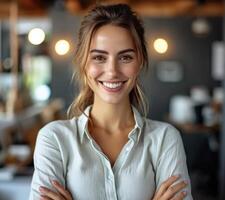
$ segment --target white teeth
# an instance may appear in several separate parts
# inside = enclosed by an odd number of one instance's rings
[[[103,85],[109,88],[113,88],[113,89],[121,86],[122,84],[122,82],[112,83],[107,82],[103,82]]]

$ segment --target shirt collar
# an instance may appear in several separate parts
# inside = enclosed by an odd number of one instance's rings
[[[134,140],[134,142],[138,142],[142,131],[143,126],[144,122],[143,124],[143,118],[137,109],[132,104],[132,110],[134,115],[135,125],[133,130],[129,133],[128,137]]]
[[[88,122],[90,110],[92,106],[93,105],[89,105],[79,117],[78,120],[78,127],[79,133],[81,140],[81,144],[83,141],[83,137],[84,139],[85,132],[87,132],[88,128]]]
[[[134,115],[135,125],[133,130],[129,133],[128,137],[132,139],[135,142],[139,141],[140,136],[142,131],[141,132],[143,125],[143,118],[137,109],[132,105],[132,110]],[[79,134],[81,139],[81,143],[82,143],[85,135],[86,134],[89,139],[88,132],[88,120],[90,111],[92,107],[92,105],[89,105],[84,111],[84,113],[79,116],[78,121],[78,126]]]

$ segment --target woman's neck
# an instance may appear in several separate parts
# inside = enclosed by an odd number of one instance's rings
[[[105,103],[104,105],[101,103],[94,102],[94,103],[90,112],[90,117],[94,127],[103,129],[108,133],[114,133],[118,131],[116,130],[122,130],[125,128],[129,127],[134,126],[135,122],[132,110],[131,104],[128,102],[117,104],[109,104]]]

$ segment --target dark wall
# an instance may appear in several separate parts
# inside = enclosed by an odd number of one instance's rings
[[[77,93],[77,89],[74,84],[72,80],[72,76],[74,67],[73,62],[74,58],[74,54],[76,46],[76,41],[77,31],[79,27],[80,23],[80,19],[68,13],[63,10],[53,10],[50,12],[50,16],[52,23],[52,32],[50,46],[50,53],[52,57],[53,66],[52,75],[52,81],[51,85],[52,91],[52,98],[63,98],[65,101],[65,110],[68,108],[74,98],[75,94]],[[55,42],[61,39],[65,39],[69,41],[70,45],[70,49],[69,53],[63,56],[56,55],[54,48]]]
[[[193,34],[191,28],[191,24],[194,18],[188,17],[182,17],[178,18],[162,19],[154,18],[156,19],[148,18],[144,19],[146,30],[146,37],[150,47],[149,51],[150,69],[146,77],[143,77],[144,87],[150,103],[150,112],[149,114],[152,119],[163,120],[165,115],[168,111],[170,97],[176,94],[183,94],[188,95],[191,87],[198,85],[203,85],[210,89],[221,84],[212,79],[211,74],[211,46],[213,41],[222,41],[222,18],[208,18],[211,28],[210,33],[206,36],[202,36],[200,37]],[[175,83],[167,82],[161,82],[156,75],[156,68],[159,61],[177,61],[181,64],[184,73],[183,80]],[[159,37],[162,37],[168,40],[169,46],[168,52],[164,55],[160,55],[155,52],[152,47],[154,39]]]

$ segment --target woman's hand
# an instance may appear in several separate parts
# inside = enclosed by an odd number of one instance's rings
[[[186,181],[182,181],[172,186],[172,184],[178,180],[179,176],[171,176],[171,177],[167,179],[167,180],[163,182],[158,190],[155,194],[152,200],[183,200],[187,193],[184,191],[181,192],[181,190],[187,186],[187,182]]]
[[[57,191],[58,192],[55,192],[45,187],[41,186],[39,189],[39,190],[41,193],[41,199],[39,200],[72,200],[72,197],[70,193],[66,190],[64,188],[58,181],[54,180],[55,181],[51,181],[51,182],[53,186]]]

